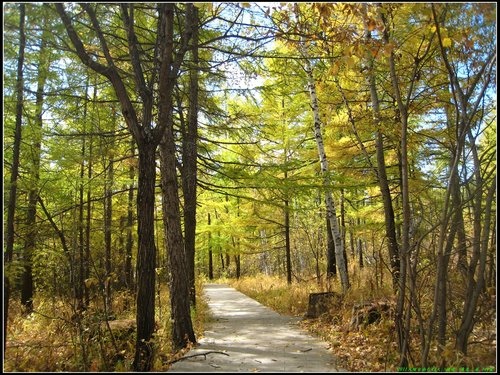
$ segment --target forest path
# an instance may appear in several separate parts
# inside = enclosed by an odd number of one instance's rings
[[[168,372],[346,372],[336,367],[336,359],[327,348],[327,344],[305,332],[296,325],[300,319],[281,315],[225,284],[206,284],[204,288],[210,308],[211,318],[203,337],[199,341],[198,345],[186,354],[184,359],[173,364]]]

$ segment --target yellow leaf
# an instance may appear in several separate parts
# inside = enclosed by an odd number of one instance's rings
[[[451,47],[452,43],[452,40],[450,38],[446,37],[442,40],[443,47],[447,48]]]

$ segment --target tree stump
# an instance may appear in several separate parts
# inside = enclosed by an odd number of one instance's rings
[[[309,293],[309,299],[308,310],[304,318],[317,318],[321,315],[328,312],[330,308],[334,303],[339,301],[341,296],[333,292],[324,292],[320,293]]]

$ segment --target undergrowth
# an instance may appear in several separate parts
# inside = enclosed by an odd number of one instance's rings
[[[36,296],[33,313],[26,316],[17,298],[12,298],[10,304],[8,329],[5,348],[3,372],[100,372],[104,371],[125,372],[131,371],[135,350],[135,295],[125,292],[115,292],[113,296],[113,320],[109,320],[112,330],[107,326],[101,306],[97,302],[91,304],[79,319],[75,318],[74,309],[69,301],[52,297]],[[154,337],[156,352],[153,371],[166,371],[172,361],[181,356],[188,348],[181,351],[173,350],[171,342],[170,305],[167,287],[162,286],[156,298],[156,329]],[[202,336],[207,315],[207,303],[201,292],[201,281],[198,286],[197,308],[190,311],[197,340]]]

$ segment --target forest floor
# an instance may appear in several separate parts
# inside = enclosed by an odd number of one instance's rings
[[[211,318],[203,337],[197,346],[191,350],[179,361],[173,364],[169,371],[174,372],[331,372],[346,370],[338,368],[337,360],[328,349],[328,344],[320,339],[309,334],[298,326],[299,318],[279,314],[243,294],[226,284],[206,284],[204,287],[211,313]]]

